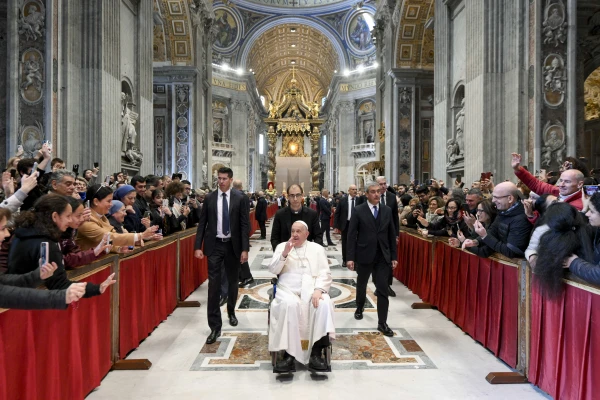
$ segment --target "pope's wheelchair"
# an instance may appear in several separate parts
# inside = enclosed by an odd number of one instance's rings
[[[332,345],[330,340],[328,344],[325,348],[324,356],[325,356],[326,369],[322,370],[313,369],[308,365],[308,370],[312,372],[331,372]],[[271,283],[273,286],[272,291],[269,295],[268,312],[268,331],[269,333],[270,324],[271,304],[276,295],[277,288],[278,278],[272,278]],[[279,351],[270,351],[272,367],[274,368],[273,372],[278,373],[275,368],[277,361],[282,360],[285,353],[284,349]],[[296,372],[295,366],[289,371],[286,373]]]

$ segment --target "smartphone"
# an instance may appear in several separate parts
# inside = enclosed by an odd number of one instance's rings
[[[156,233],[160,235],[162,235],[162,229],[158,229]]]
[[[162,204],[164,207],[168,207],[169,205],[169,201],[168,199],[164,199],[162,200]]]
[[[31,174],[35,173],[37,171],[38,167],[38,162],[34,162],[31,172]]]
[[[129,251],[130,250],[134,250],[134,246],[128,246]]]
[[[470,209],[468,204],[464,203],[466,204],[462,204],[461,207],[462,211],[464,211],[466,213],[470,213]]]
[[[98,168],[99,164],[98,162],[94,162],[94,164],[93,162],[94,168]]]
[[[11,169],[10,172],[11,178],[15,179],[16,178],[16,174],[18,172],[14,169]]]
[[[23,147],[22,145],[18,145],[17,150],[19,153],[24,151]]]
[[[109,232],[107,239],[107,243],[108,245],[112,245],[112,239],[110,234]],[[109,249],[108,248],[105,251],[107,255],[109,253]]]
[[[143,218],[145,218],[150,219],[151,215],[150,211],[146,211],[143,216]]]
[[[419,184],[419,180],[415,179],[414,182],[415,186],[418,186]]]
[[[428,180],[427,180],[426,184],[429,186],[433,185],[432,184],[432,180],[430,179]]]
[[[585,192],[587,196],[591,196],[598,191],[599,185],[585,185],[584,188]]]
[[[90,208],[90,200],[86,200],[84,208],[85,206],[86,210],[88,208]]]
[[[460,183],[462,178],[463,177],[459,174],[457,175],[456,176],[456,182]]]
[[[79,166],[78,164],[74,164],[72,168],[72,171],[77,175],[79,170]]]
[[[107,175],[105,179],[105,183],[107,186],[110,185],[110,177],[111,179],[110,175]]]
[[[41,242],[40,247],[40,253],[41,265],[48,263],[49,255],[49,242]]]

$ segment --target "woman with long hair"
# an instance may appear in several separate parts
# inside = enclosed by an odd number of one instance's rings
[[[9,254],[8,267],[8,273],[23,274],[36,270],[40,256],[42,243],[48,243],[48,261],[56,263],[57,269],[52,276],[45,280],[46,287],[50,289],[68,289],[72,282],[68,279],[64,265],[61,250],[58,243],[62,235],[67,229],[71,221],[72,209],[65,196],[49,194],[41,197],[35,204],[33,210],[21,213],[15,220],[16,227],[15,236],[12,242]],[[116,282],[112,273],[103,283],[99,285],[87,282],[84,297],[89,297],[101,294],[111,285]]]
[[[184,191],[185,189],[184,184],[179,181],[173,181],[168,184],[165,190],[165,196],[168,196],[170,210],[177,221],[176,223],[171,225],[171,233],[185,229],[187,218],[191,210],[182,200],[184,196]]]
[[[105,252],[105,250],[109,249],[113,246],[107,244],[105,238],[94,248],[86,250],[82,250],[75,241],[77,230],[81,224],[90,219],[90,213],[86,211],[81,201],[71,197],[66,197],[67,200],[71,206],[73,212],[71,216],[71,220],[66,231],[61,235],[60,246],[63,257],[64,264],[67,269],[73,269],[93,262]]]
[[[596,285],[600,285],[600,236],[599,232],[600,222],[600,192],[596,192],[591,197],[589,203],[589,209],[585,215],[587,216],[591,227],[591,234],[593,239],[592,243],[593,247],[593,255],[589,258],[582,257],[576,253],[571,255],[565,262],[564,267],[569,269],[571,273],[588,282]]]
[[[484,227],[487,230],[495,220],[497,213],[495,206],[490,199],[485,199],[477,203],[476,210],[476,218]],[[457,238],[449,238],[449,244],[454,247],[459,248],[461,247],[463,242],[467,239],[475,239],[479,236],[475,233],[471,234],[471,237],[463,235],[462,231],[457,232]]]
[[[582,214],[572,206],[566,203],[556,203],[548,207],[541,221],[541,225],[547,225],[549,229],[541,236],[538,248],[537,261],[533,270],[539,284],[541,291],[551,298],[560,295],[563,289],[563,274],[565,263],[574,255],[581,257],[585,260],[592,260],[594,253],[591,240],[591,231]],[[600,194],[597,200],[600,204]]]
[[[4,308],[21,309],[62,309],[66,308],[68,304],[79,300],[85,293],[85,283],[73,283],[67,289],[61,290],[38,290],[37,287],[41,285],[45,279],[51,277],[58,267],[55,263],[47,263],[26,274],[4,274],[0,275],[0,307]],[[0,242],[5,240],[10,234],[7,228],[8,221],[11,219],[11,213],[8,209],[0,208]]]
[[[150,204],[151,220],[151,224],[159,227],[163,234],[165,236],[171,233],[176,227],[178,223],[170,208],[163,203],[164,198],[164,192],[159,189],[155,189],[152,193],[152,198]]]
[[[426,221],[421,221],[419,222],[428,228],[421,231],[423,236],[433,235],[434,236],[447,236],[456,238],[459,231],[464,235],[469,235],[469,229],[462,217],[463,216],[461,208],[462,203],[458,200],[454,199],[449,199],[445,206],[444,218],[434,223],[430,223]]]

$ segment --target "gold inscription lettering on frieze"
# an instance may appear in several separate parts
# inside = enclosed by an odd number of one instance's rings
[[[246,91],[247,87],[246,83],[240,83],[214,77],[212,79],[212,85],[215,86],[221,87],[238,91]]]
[[[343,92],[355,91],[358,90],[371,87],[375,87],[376,83],[376,79],[370,79],[361,82],[349,84],[340,84],[340,91]]]

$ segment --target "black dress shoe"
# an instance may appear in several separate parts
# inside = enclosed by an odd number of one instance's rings
[[[357,320],[362,320],[363,318],[363,309],[361,308],[362,309],[357,309],[354,314],[354,318]]]
[[[242,280],[239,284],[239,287],[242,288],[254,282],[255,281],[253,277]]]
[[[386,336],[391,337],[395,336],[393,332],[386,323],[382,323],[384,324],[378,324],[377,330],[385,335]]]
[[[396,297],[396,293],[395,292],[390,285],[388,288],[388,296],[395,297]]]
[[[266,237],[265,236],[261,236],[260,238],[259,236],[259,240],[266,240]]]
[[[216,330],[212,330],[206,341],[206,344],[211,344],[215,342],[217,338],[221,336],[221,330],[220,329]]]
[[[220,299],[219,306],[220,307],[224,306],[228,301],[228,297],[226,296],[227,297],[223,297]]]
[[[328,246],[335,246],[335,243],[331,242],[332,243],[328,243]]]
[[[286,353],[285,357],[281,360],[277,362],[274,368],[274,372],[279,373],[286,373],[295,371],[295,358],[292,356]]]
[[[229,317],[229,322],[231,326],[236,326],[238,325],[238,321],[235,315],[236,314],[229,314],[228,319]]]
[[[326,371],[327,369],[327,365],[324,359],[320,356],[315,354],[316,355],[311,355],[309,359],[309,369],[312,369],[318,371]]]

